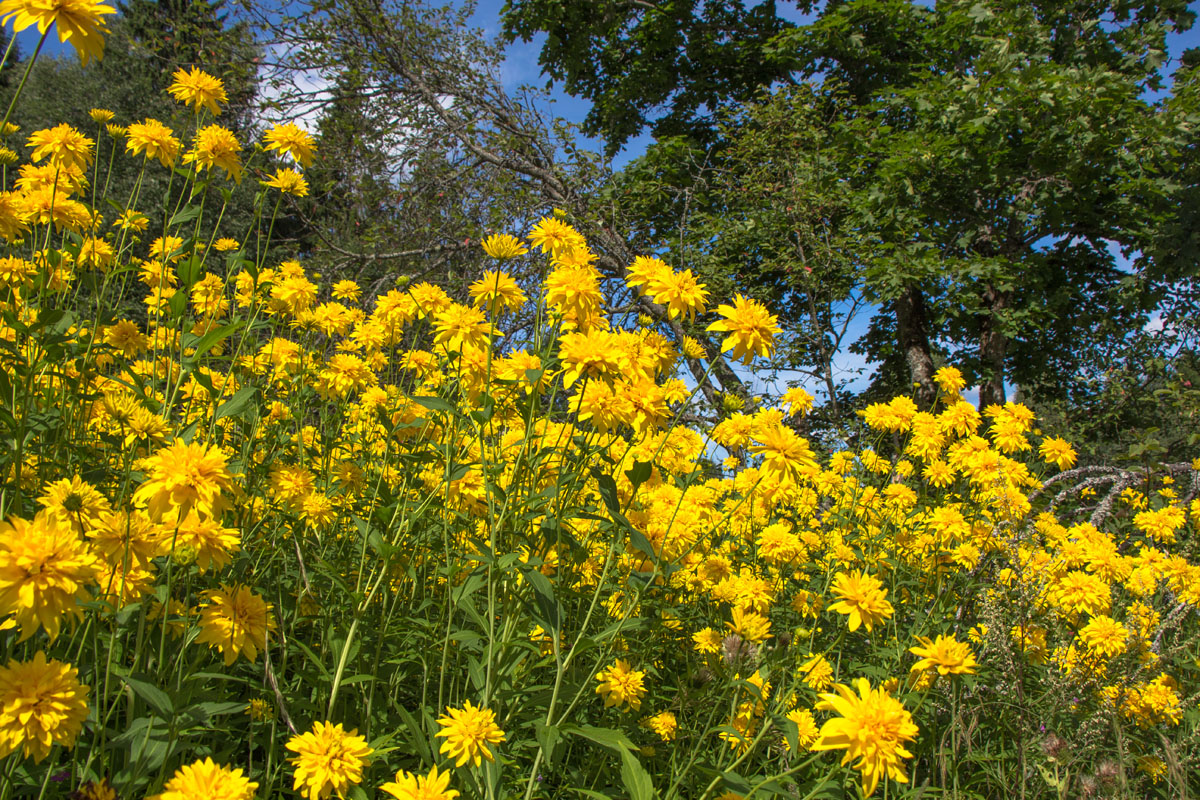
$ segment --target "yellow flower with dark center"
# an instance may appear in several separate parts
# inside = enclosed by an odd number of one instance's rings
[[[165,785],[162,793],[152,797],[148,800],[252,800],[259,783],[250,781],[240,768],[236,769],[218,764],[209,757],[181,767]]]
[[[101,568],[101,562],[68,523],[42,511],[32,522],[17,517],[0,524],[0,616],[12,615],[21,629],[21,640],[27,639],[42,626],[52,640],[58,636],[63,616],[83,617],[76,600],[87,598],[86,586],[93,584]]]
[[[298,754],[288,760],[295,768],[294,787],[310,800],[323,800],[335,792],[341,799],[352,784],[361,783],[368,757],[373,751],[355,729],[346,733],[341,723],[316,722],[311,731],[294,736],[287,742],[286,748]]]
[[[881,688],[872,689],[866,677],[855,680],[855,689],[839,684],[835,686],[835,692],[822,694],[816,709],[835,712],[839,716],[824,723],[817,740],[810,748],[814,751],[845,749],[842,765],[858,760],[853,766],[861,773],[863,793],[867,796],[873,794],[881,778],[887,777],[900,783],[908,782],[902,758],[912,758],[912,753],[903,747],[906,742],[914,741],[919,731],[910,714],[901,703]]]
[[[596,688],[596,694],[603,696],[605,708],[627,704],[634,710],[640,709],[641,699],[646,693],[643,671],[633,670],[627,661],[619,659],[607,668],[600,671],[594,678],[601,683]]]
[[[127,130],[126,150],[134,155],[143,154],[146,159],[158,159],[162,166],[169,168],[174,164],[181,148],[181,142],[173,135],[173,130],[156,119],[148,118],[141,122],[130,124]]]
[[[58,168],[67,168],[76,167],[86,170],[92,162],[94,141],[64,122],[52,128],[36,131],[28,139],[27,146],[34,149],[30,159],[36,163],[48,158],[51,165]]]
[[[91,0],[4,0],[0,5],[0,24],[12,22],[15,34],[33,25],[37,26],[39,34],[45,34],[51,24],[56,24],[60,43],[71,42],[84,66],[93,57],[99,59],[103,58],[105,24],[101,16],[117,13],[114,8]]]
[[[486,254],[496,259],[507,259],[526,254],[529,250],[524,243],[516,237],[506,234],[493,234],[482,241],[481,245]]]
[[[309,193],[309,187],[302,174],[290,168],[278,168],[270,180],[262,182],[266,187],[279,189],[283,193],[298,197],[306,197]]]
[[[265,649],[267,633],[276,627],[271,605],[245,585],[223,586],[218,590],[211,590],[206,593],[207,602],[201,609],[200,623],[201,631],[196,641],[217,648],[222,654],[226,666],[231,666],[241,654],[251,662],[255,661],[259,651]]]
[[[232,132],[220,125],[214,124],[202,128],[195,136],[192,149],[185,154],[183,159],[184,163],[195,163],[197,167],[209,170],[218,166],[236,181],[240,182],[243,170],[240,159],[241,146]]]
[[[526,303],[526,296],[514,279],[505,272],[488,270],[483,277],[469,286],[469,295],[477,306],[495,312],[502,308],[515,311]]]
[[[933,641],[925,637],[916,637],[921,646],[909,648],[909,652],[922,658],[911,669],[913,673],[936,668],[939,675],[945,676],[951,674],[974,674],[978,665],[969,645],[964,642],[958,642],[953,635],[940,635]]]
[[[39,505],[46,509],[46,513],[54,517],[60,522],[71,526],[77,535],[81,535],[96,525],[101,515],[111,510],[109,501],[90,484],[81,480],[78,475],[69,480],[63,479],[46,486],[42,496],[38,498]]]
[[[189,71],[178,69],[173,75],[174,80],[167,90],[178,102],[191,105],[197,113],[203,108],[207,108],[215,117],[221,113],[220,105],[228,103],[226,91],[221,80],[193,66]]]
[[[48,756],[54,744],[72,748],[88,713],[87,703],[88,687],[79,683],[77,669],[54,659],[48,661],[44,652],[39,651],[29,662],[8,661],[7,666],[0,668],[0,758],[20,750],[25,757],[31,756],[39,763]]]
[[[853,632],[863,625],[868,632],[877,624],[890,617],[895,609],[886,598],[887,591],[879,580],[863,571],[856,573],[838,573],[834,578],[833,593],[840,601],[830,605],[827,610],[848,615],[849,630]]]
[[[495,722],[495,712],[489,709],[476,707],[468,699],[461,710],[447,707],[446,714],[437,720],[441,728],[435,736],[447,739],[441,745],[439,752],[455,760],[455,766],[460,767],[470,762],[476,767],[481,766],[481,759],[495,760],[489,746],[505,741],[506,735]]]
[[[309,133],[293,123],[289,122],[274,126],[265,134],[264,138],[267,143],[265,150],[278,152],[282,155],[286,154],[303,167],[307,167],[312,164],[315,148],[314,139]]]
[[[716,311],[724,318],[707,326],[708,331],[729,333],[722,345],[722,353],[732,351],[732,357],[749,365],[755,356],[767,357],[773,352],[775,336],[782,332],[776,318],[760,303],[737,294],[733,305],[720,305]]]
[[[435,765],[427,776],[415,775],[409,772],[401,770],[397,772],[394,781],[382,784],[379,788],[398,800],[451,800],[460,795],[458,791],[449,789],[450,774],[449,770],[440,773]]]
[[[141,468],[148,476],[135,493],[134,500],[140,505],[146,507],[151,518],[157,520],[169,513],[176,519],[183,519],[193,509],[207,516],[216,516],[224,510],[229,501],[221,493],[232,489],[232,479],[227,468],[227,458],[218,448],[177,440],[141,462]]]

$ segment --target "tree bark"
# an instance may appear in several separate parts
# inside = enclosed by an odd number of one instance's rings
[[[981,409],[991,405],[1002,405],[1006,402],[1005,379],[1005,367],[1008,338],[1002,329],[1000,314],[1008,308],[1011,301],[1011,292],[1001,291],[989,284],[985,287],[983,298],[987,311],[980,321],[979,358],[985,371],[979,393],[979,405]]]
[[[934,368],[928,332],[928,317],[923,294],[917,286],[907,285],[894,302],[893,307],[896,318],[899,343],[908,367],[918,406],[926,410],[932,407],[936,396],[936,389],[933,379]]]

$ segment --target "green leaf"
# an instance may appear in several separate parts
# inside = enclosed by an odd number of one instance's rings
[[[258,387],[248,386],[240,389],[228,400],[221,404],[215,412],[214,421],[231,416],[237,417],[242,415],[247,409],[258,391]]]
[[[632,800],[652,800],[658,797],[653,785],[651,777],[631,750],[621,749],[621,756],[622,761],[621,772],[622,781]]]
[[[126,676],[118,676],[133,692],[137,697],[147,703],[155,712],[158,716],[165,720],[171,720],[174,715],[174,709],[170,697],[161,689],[145,681]]]
[[[560,730],[555,726],[539,721],[536,724],[536,730],[535,737],[543,752],[547,766],[550,767],[553,765],[553,756],[556,748],[562,737]]]
[[[624,473],[632,484],[635,491],[651,477],[654,465],[652,461],[644,462],[635,460],[635,465]]]
[[[624,750],[633,750],[634,746],[631,740],[623,733],[616,730],[585,725],[563,724],[559,730],[564,734],[569,734],[581,737],[619,753]]]
[[[169,229],[178,225],[183,225],[196,220],[201,215],[201,207],[197,205],[187,205],[172,216],[168,223]]]
[[[534,590],[539,614],[535,614],[539,623],[549,632],[558,633],[561,625],[561,607],[555,597],[553,587],[548,579],[538,569],[531,567],[526,567],[521,570],[525,579]]]

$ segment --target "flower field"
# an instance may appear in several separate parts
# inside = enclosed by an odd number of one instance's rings
[[[708,356],[699,340],[672,336],[613,308],[587,242],[561,213],[480,243],[494,266],[465,287],[410,281],[370,297],[352,280],[325,281],[298,262],[269,256],[279,203],[309,191],[302,171],[320,157],[309,134],[287,123],[245,142],[213,120],[226,98],[221,81],[198,69],[176,73],[167,91],[195,114],[190,130],[93,111],[94,129],[5,130],[0,257],[0,619],[0,797],[239,799],[254,797],[561,798],[1178,797],[1200,790],[1200,626],[1200,463],[1163,464],[1135,471],[1077,466],[1071,443],[1043,433],[1021,404],[975,408],[957,368],[942,367],[932,408],[904,396],[866,407],[848,448],[817,447],[801,435],[814,398],[798,387],[700,426],[689,413],[698,391],[680,362]],[[779,329],[769,309],[740,295],[722,305],[693,274],[648,255],[629,265],[625,284],[683,320],[700,320],[726,357],[749,368],[772,352]],[[105,170],[121,158],[170,177],[166,195],[105,196]],[[261,178],[253,227],[234,238],[222,229],[221,187]],[[101,55],[96,5],[69,2],[83,54]],[[39,16],[7,0],[0,10],[31,26]]]

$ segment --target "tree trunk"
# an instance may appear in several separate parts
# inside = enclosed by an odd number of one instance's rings
[[[1011,292],[999,291],[990,285],[986,285],[983,297],[987,311],[980,322],[979,358],[984,370],[979,396],[979,407],[983,409],[990,405],[1002,405],[1006,402],[1005,382],[1005,364],[1008,340],[1002,329],[1000,314],[1008,308],[1011,301]]]
[[[933,379],[934,367],[929,339],[927,313],[922,292],[916,286],[908,285],[894,301],[894,311],[896,318],[899,343],[908,367],[912,385],[916,393],[916,403],[923,409],[932,408],[936,395],[936,388]]]

